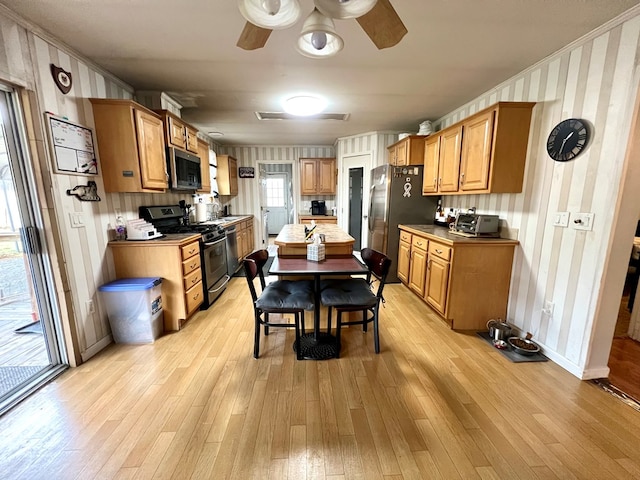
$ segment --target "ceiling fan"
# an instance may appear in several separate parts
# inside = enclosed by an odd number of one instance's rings
[[[397,45],[407,32],[407,29],[391,4],[389,0],[314,0],[315,9],[304,23],[298,46],[298,50],[303,54],[312,57],[330,56],[342,48],[342,40],[335,31],[333,19],[347,19],[354,18],[379,50]],[[300,7],[297,0],[238,0],[240,12],[247,21],[237,43],[238,47],[247,50],[254,50],[264,47],[273,29],[283,29],[292,26],[300,17]]]

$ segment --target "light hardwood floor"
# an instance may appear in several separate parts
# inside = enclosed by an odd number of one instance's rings
[[[182,331],[159,338],[154,345],[114,345],[80,367],[68,371],[0,419],[0,477],[10,479],[228,479],[469,479],[640,478],[640,413],[590,383],[579,380],[553,363],[511,363],[476,335],[451,332],[440,319],[402,285],[388,285],[381,315],[381,353],[375,356],[371,334],[356,328],[344,330],[342,358],[324,361],[296,361],[292,351],[293,329],[274,329],[262,345],[260,360],[252,359],[252,312],[245,278],[233,278],[227,291],[210,309],[193,317]]]

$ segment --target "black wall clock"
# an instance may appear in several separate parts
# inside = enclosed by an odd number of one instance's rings
[[[580,154],[588,143],[590,135],[589,128],[586,122],[580,119],[571,118],[562,121],[554,127],[549,136],[547,142],[547,151],[552,160],[565,162],[573,159]]]

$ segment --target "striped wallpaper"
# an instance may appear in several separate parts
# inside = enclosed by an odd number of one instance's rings
[[[581,378],[604,377],[608,372],[607,361],[618,307],[600,310],[602,279],[611,239],[612,220],[619,191],[631,111],[637,88],[636,58],[639,52],[640,20],[636,9],[634,14],[600,29],[489,91],[436,122],[442,129],[498,101],[535,101],[523,193],[519,194],[474,195],[445,197],[444,206],[460,208],[477,207],[479,212],[499,215],[504,224],[517,233],[520,246],[515,259],[507,319],[523,330],[531,332],[552,359]],[[593,125],[592,141],[586,151],[574,161],[562,163],[552,161],[546,153],[546,139],[552,127],[563,119],[571,117],[585,118]],[[554,212],[593,212],[596,216],[592,232],[552,226]],[[553,301],[554,307],[551,317],[542,313],[544,301]],[[611,289],[620,302],[622,274]],[[589,351],[599,341],[598,356]],[[591,337],[595,331],[610,332],[595,338]]]

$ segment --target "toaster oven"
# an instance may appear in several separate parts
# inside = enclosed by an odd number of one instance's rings
[[[468,213],[461,213],[456,217],[455,224],[455,230],[459,232],[476,236],[498,236],[499,222],[499,217],[496,215],[492,215]]]

